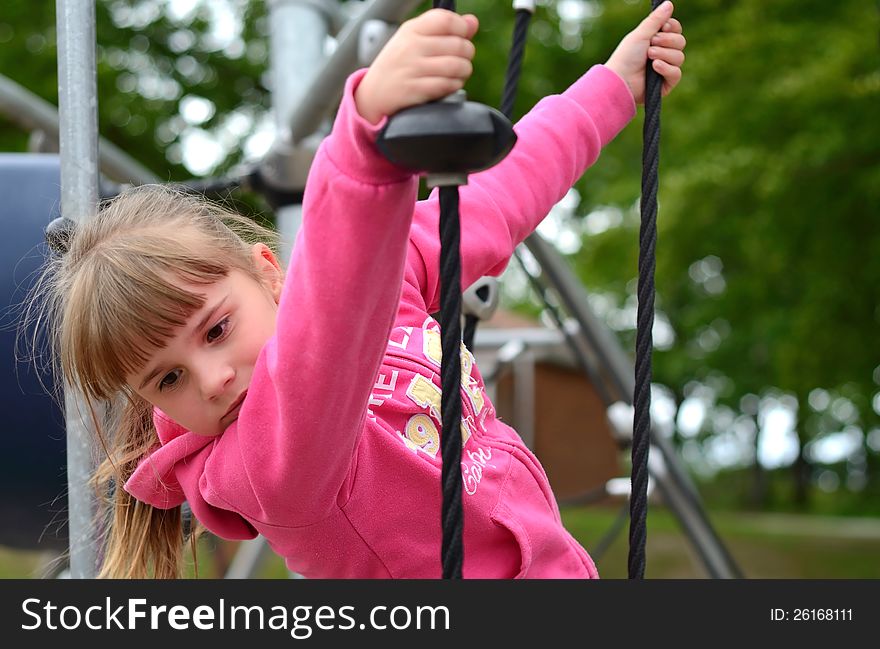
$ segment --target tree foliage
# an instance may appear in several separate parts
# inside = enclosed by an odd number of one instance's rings
[[[744,0],[734,3],[704,0],[679,3],[677,14],[687,27],[688,44],[684,83],[664,104],[657,277],[658,305],[673,326],[675,343],[656,354],[656,380],[671,387],[681,399],[695,381],[713,385],[717,403],[741,415],[755,414],[745,397],[782,391],[798,398],[797,432],[803,452],[809,440],[847,429],[868,433],[877,428],[880,301],[880,260],[875,252],[880,244],[880,121],[876,116],[880,87],[879,19],[877,5],[856,0],[835,3]],[[636,218],[627,219],[625,226],[585,240],[577,262],[587,284],[602,292],[619,287],[636,269]],[[638,192],[631,179],[610,180],[606,187],[586,191],[598,204],[633,205]],[[614,173],[629,163],[610,161],[619,155],[633,161],[635,132],[629,129],[619,147],[605,152]],[[862,435],[862,450],[851,455],[849,469],[864,473],[877,458]],[[808,399],[818,389],[828,392],[828,399]],[[802,454],[800,468],[812,458]]]
[[[268,91],[263,82],[266,63],[267,42],[263,3],[238,1],[177,3],[160,0],[100,0],[96,3],[97,77],[100,134],[166,180],[181,180],[195,175],[182,165],[181,144],[195,129],[218,132],[233,112],[247,117],[249,124],[245,132],[223,130],[224,147],[230,153],[220,158],[215,169],[219,172],[241,160],[240,145],[256,126],[256,118],[268,108]],[[54,3],[23,0],[9,0],[0,19],[0,72],[57,106],[57,53]],[[212,110],[208,119],[194,124],[186,122],[179,106],[192,97],[209,100]],[[14,127],[0,128],[0,146],[7,151],[27,149],[27,136]],[[217,9],[222,5],[227,20],[234,17],[241,32],[233,36],[217,32]],[[184,11],[172,10],[178,4]]]

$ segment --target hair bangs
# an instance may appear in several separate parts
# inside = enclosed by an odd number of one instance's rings
[[[166,240],[162,246],[130,241],[112,250],[105,250],[92,256],[69,295],[66,319],[72,325],[68,331],[69,339],[61,347],[69,351],[69,368],[76,368],[75,376],[87,393],[99,399],[108,399],[126,385],[125,378],[142,369],[157,350],[162,349],[204,304],[204,297],[197,287],[209,285],[228,275],[231,265],[193,252],[196,248],[183,241],[170,242]]]

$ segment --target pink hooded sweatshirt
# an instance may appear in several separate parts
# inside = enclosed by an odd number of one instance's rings
[[[261,533],[292,570],[310,578],[437,578],[441,577],[440,349],[439,325],[429,314],[439,311],[438,199],[417,201],[417,178],[381,158],[374,143],[382,124],[372,126],[358,115],[353,98],[363,70],[350,76],[333,130],[314,159],[304,199],[304,222],[292,254],[279,307],[276,332],[259,355],[239,418],[222,435],[211,438],[189,433],[157,410],[154,417],[161,445],[144,459],[124,487],[133,497],[162,509],[188,502],[196,518],[218,537],[245,540]],[[460,193],[462,286],[503,271],[516,246],[526,238],[636,112],[632,96],[624,81],[604,66],[595,66],[562,94],[545,98],[515,126],[519,139],[512,153],[496,167],[472,176]],[[516,433],[497,419],[471,354],[462,349],[462,462],[465,578],[597,578],[594,562],[564,528],[544,470]]]

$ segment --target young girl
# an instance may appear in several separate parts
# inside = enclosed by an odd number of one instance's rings
[[[350,76],[333,130],[315,157],[304,199],[304,221],[285,276],[269,245],[255,242],[245,220],[190,196],[159,187],[140,187],[121,194],[77,230],[66,253],[50,271],[58,352],[65,378],[81,387],[90,404],[118,404],[99,428],[108,457],[96,479],[116,501],[101,575],[113,577],[177,577],[181,552],[180,505],[187,500],[197,521],[221,538],[247,539],[261,533],[292,571],[318,578],[435,578],[440,576],[440,334],[431,314],[439,309],[437,196],[417,203],[417,177],[381,158],[374,143],[387,115],[460,89],[470,74],[476,18],[433,9],[401,26],[368,70]],[[517,126],[519,140],[513,152],[495,168],[473,176],[461,192],[462,287],[503,270],[512,253],[628,121],[643,98],[646,61],[650,56],[667,92],[679,82],[685,40],[667,2],[624,38],[605,66],[595,66],[563,94],[543,99]],[[593,561],[563,527],[543,467],[513,430],[497,420],[470,352],[462,350],[464,578],[597,577]]]

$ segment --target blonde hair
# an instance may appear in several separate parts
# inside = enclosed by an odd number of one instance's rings
[[[135,500],[122,487],[141,460],[160,443],[152,419],[152,406],[126,385],[125,377],[139,370],[190,316],[204,305],[202,295],[186,290],[183,285],[210,285],[236,268],[261,281],[250,255],[250,245],[260,241],[274,247],[275,234],[249,219],[203,199],[166,186],[149,185],[129,189],[101,206],[97,214],[76,226],[65,253],[49,259],[35,287],[25,319],[37,331],[44,331],[51,350],[55,372],[64,380],[55,383],[80,388],[106,457],[92,477],[105,513],[106,545],[99,577],[124,578],[174,578],[181,575],[183,539],[180,507],[164,511]],[[35,338],[31,341],[35,349],[40,346]]]

